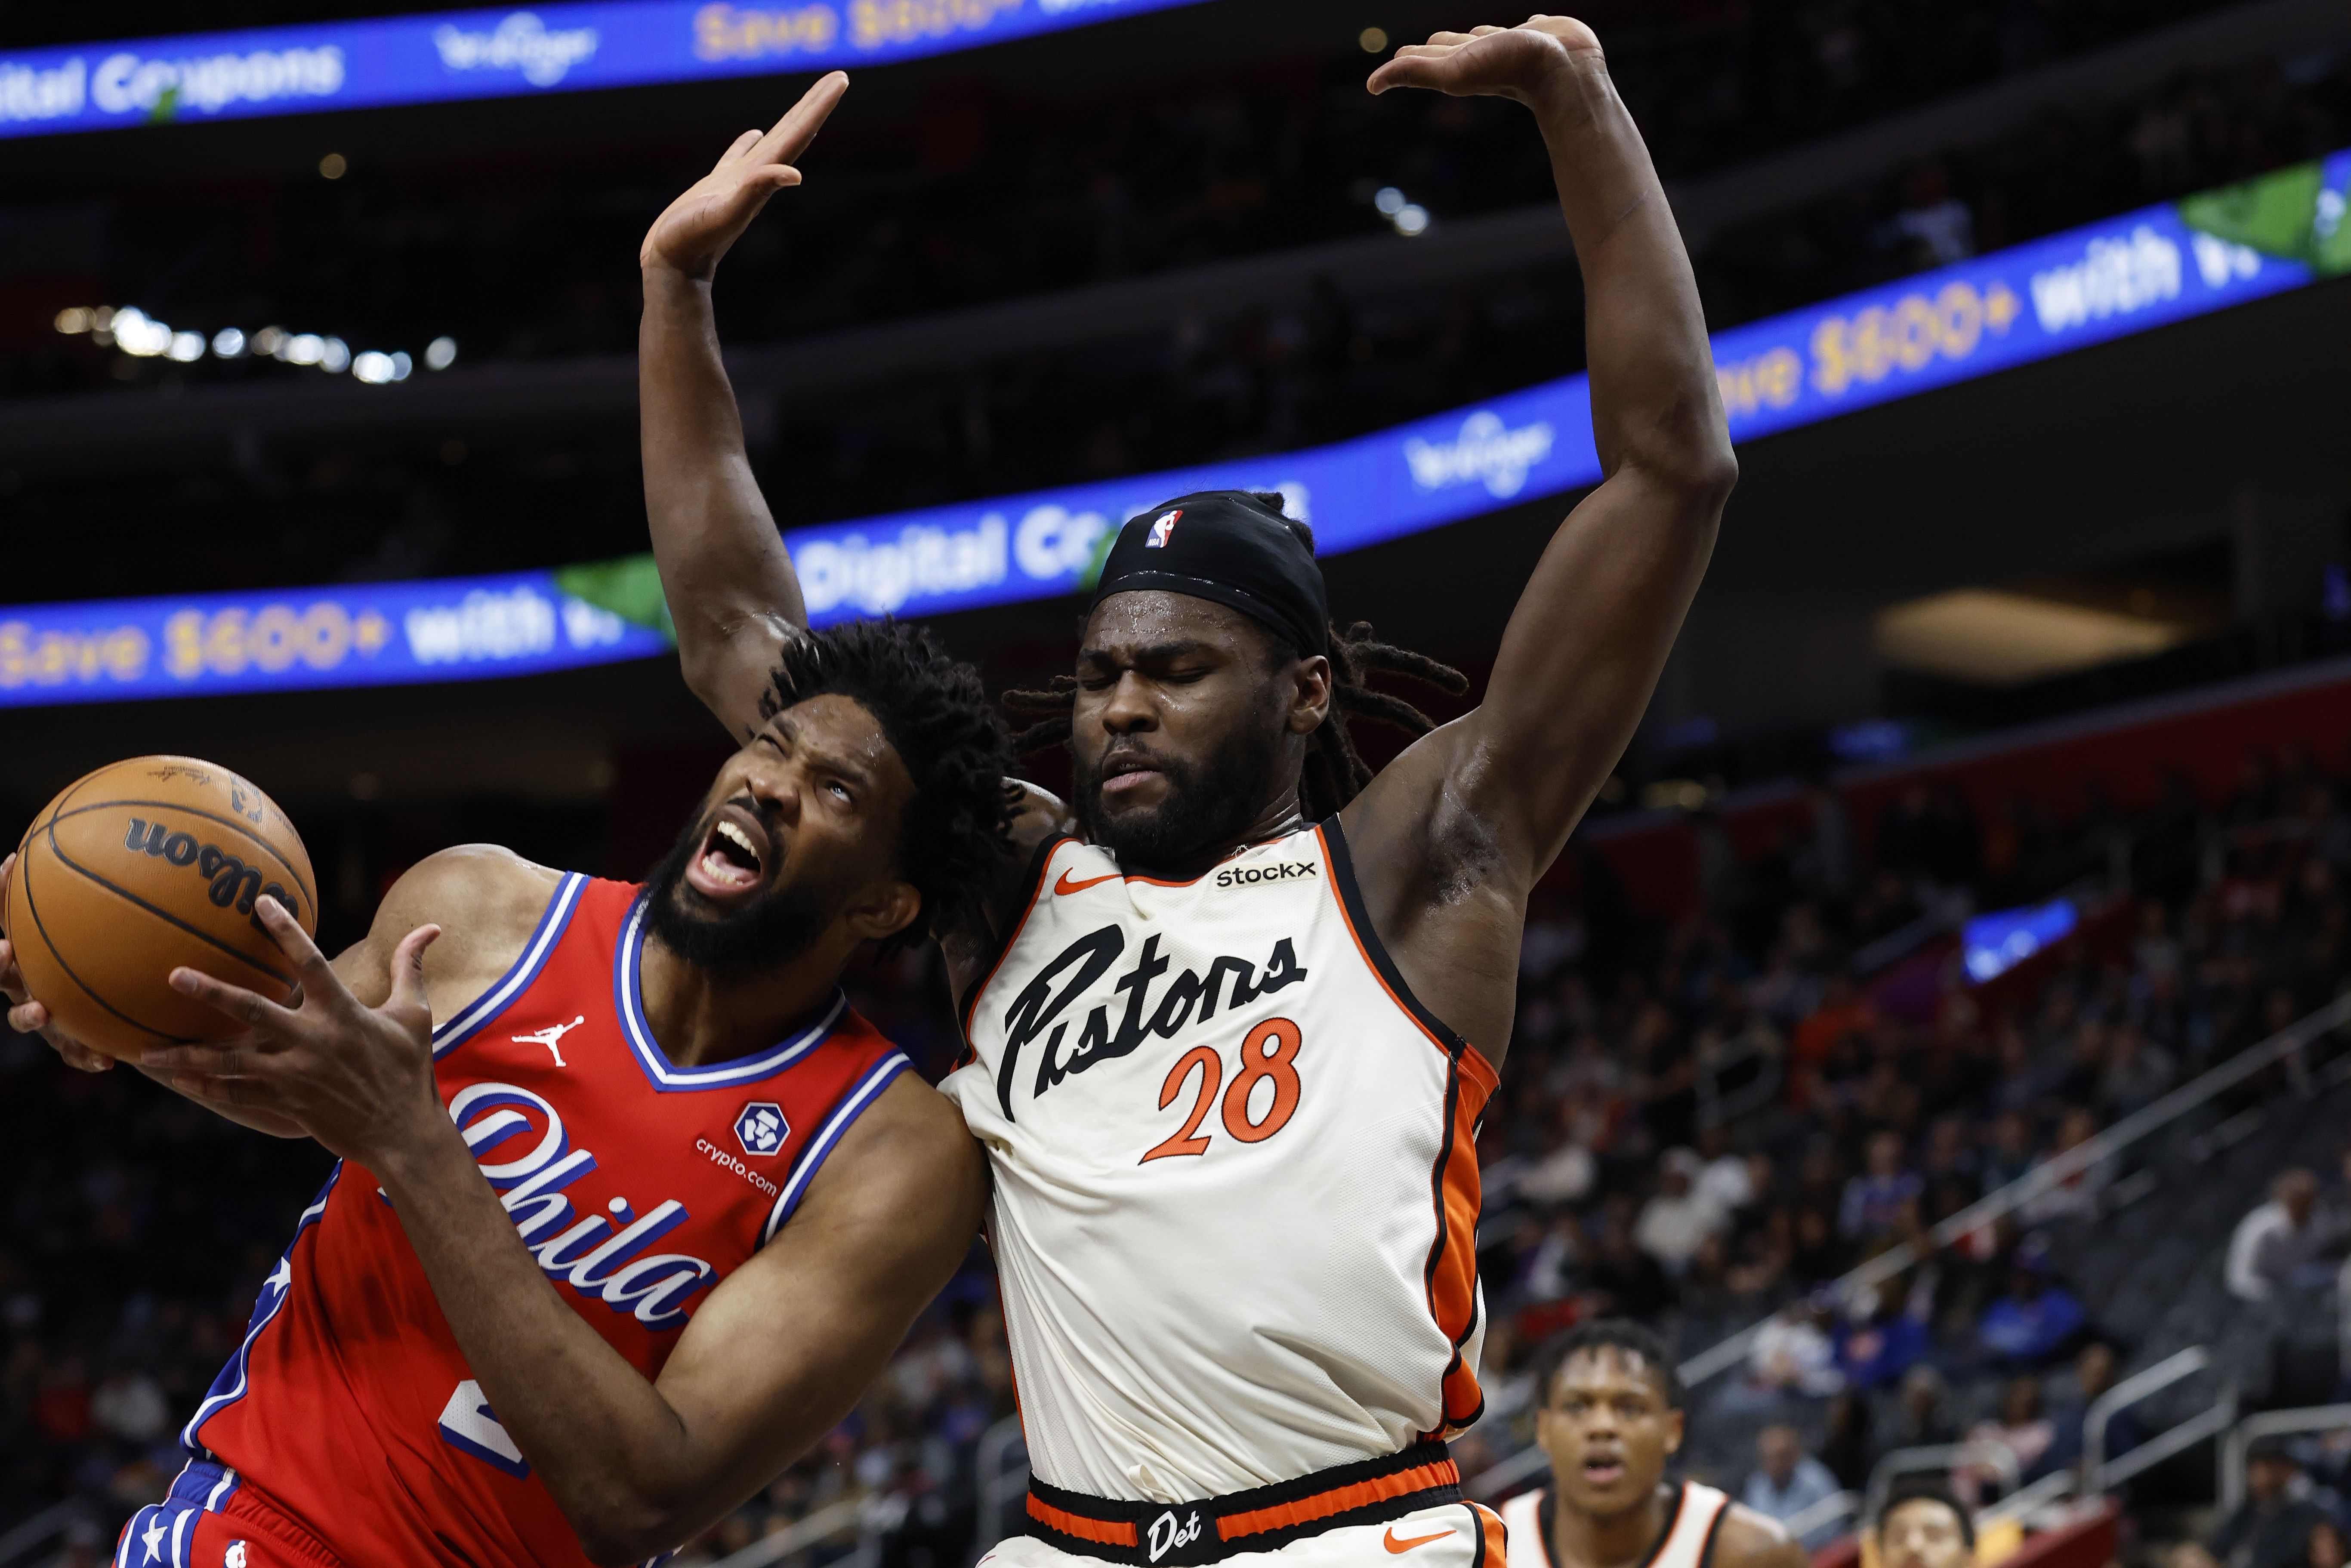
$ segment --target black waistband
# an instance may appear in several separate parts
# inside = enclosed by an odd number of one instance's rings
[[[1244,1552],[1264,1552],[1342,1526],[1381,1522],[1461,1498],[1458,1471],[1443,1443],[1430,1439],[1383,1458],[1356,1462],[1250,1490],[1177,1504],[1104,1499],[1065,1490],[1032,1478],[1027,1505],[1027,1532],[1080,1555],[1144,1568],[1194,1568]]]

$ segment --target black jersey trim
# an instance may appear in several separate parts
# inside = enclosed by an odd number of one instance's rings
[[[1068,834],[1057,834],[1042,839],[1031,855],[1031,862],[1024,879],[1025,893],[1019,906],[1019,914],[1007,924],[988,952],[987,961],[956,1010],[967,1046],[962,1061],[973,1060],[977,1050],[971,1043],[971,1024],[978,1003],[988,983],[994,978],[1043,894],[1044,877],[1053,854],[1061,843],[1078,841]]]
[[[1334,814],[1319,824],[1332,868],[1333,882],[1356,939],[1384,986],[1417,1023],[1447,1051],[1456,1053],[1468,1047],[1464,1038],[1419,1001],[1398,971],[1368,915],[1353,865],[1352,854],[1338,816]]]

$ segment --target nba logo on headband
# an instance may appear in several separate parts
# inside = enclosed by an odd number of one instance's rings
[[[1170,509],[1153,522],[1144,547],[1147,549],[1165,548],[1177,521],[1182,515],[1182,509]]]

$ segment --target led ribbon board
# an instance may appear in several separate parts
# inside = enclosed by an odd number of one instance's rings
[[[2344,221],[2351,151],[2221,191],[2141,211],[1714,336],[1713,348],[1734,441],[1748,440],[2351,273],[2351,225]],[[1312,521],[1322,553],[1349,550],[1598,481],[1586,376],[1581,374],[1334,445],[793,531],[786,536],[813,622],[822,624],[870,614],[925,615],[1078,592],[1120,520],[1186,491],[1220,487],[1282,491],[1292,515]],[[551,573],[197,598],[0,608],[0,706],[287,688],[480,678],[645,656],[668,646],[667,622],[649,556]]]
[[[0,706],[172,695],[449,681],[535,673],[653,655],[671,647],[669,636],[569,590],[574,574],[538,571],[490,577],[274,591],[99,601],[0,612]]]
[[[1193,0],[605,0],[509,10],[465,11],[0,53],[0,138],[158,123],[265,116],[848,68],[921,57],[1196,2]]]

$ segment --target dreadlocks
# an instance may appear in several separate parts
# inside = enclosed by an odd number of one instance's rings
[[[1368,687],[1364,677],[1374,672],[1399,675],[1458,696],[1468,689],[1466,675],[1426,655],[1374,640],[1371,624],[1360,621],[1343,630],[1332,622],[1329,656],[1332,666],[1332,713],[1314,733],[1301,780],[1300,805],[1309,821],[1321,821],[1343,808],[1372,780],[1373,771],[1357,752],[1347,720],[1358,719],[1384,724],[1416,738],[1432,731],[1436,723],[1409,701]],[[1055,676],[1047,690],[1008,691],[1004,705],[1015,714],[1038,720],[1013,737],[1014,750],[1022,756],[1070,744],[1078,682],[1072,676]]]

